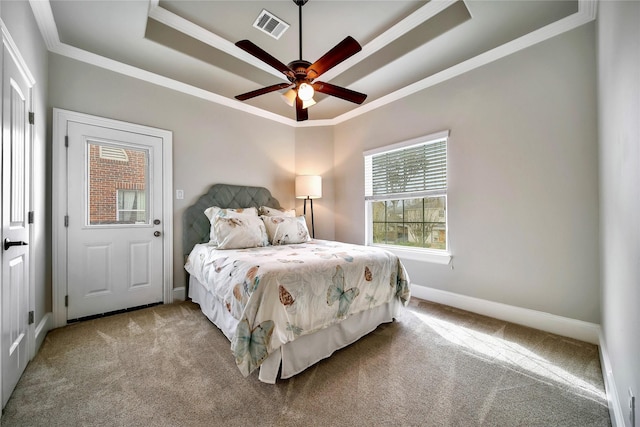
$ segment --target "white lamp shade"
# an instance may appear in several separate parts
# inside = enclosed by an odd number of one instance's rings
[[[321,176],[302,175],[296,177],[295,182],[295,190],[296,198],[307,198],[314,199],[322,197],[322,180]]]

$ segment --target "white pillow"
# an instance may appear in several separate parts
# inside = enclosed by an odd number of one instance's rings
[[[269,242],[273,245],[279,245],[303,243],[310,240],[309,233],[306,224],[305,216],[294,217],[284,216],[261,216],[266,228],[267,233],[269,238]]]
[[[229,216],[217,216],[214,221],[214,227],[217,238],[219,249],[238,249],[265,246],[269,244],[264,222],[257,216],[243,214],[233,213]]]
[[[231,216],[235,213],[251,215],[258,216],[258,212],[257,208],[253,207],[247,208],[238,208],[234,209],[230,208],[225,208],[225,209],[215,206],[206,209],[204,213],[210,221],[210,244],[217,244],[218,242],[215,232],[214,224],[216,217],[221,216]]]
[[[296,215],[295,209],[285,210],[287,209],[278,209],[265,206],[261,206],[260,209],[260,215],[269,216],[280,216],[295,217]]]

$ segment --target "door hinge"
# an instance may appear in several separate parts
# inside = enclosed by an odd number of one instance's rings
[[[28,116],[29,124],[33,125],[35,122],[35,116],[34,112],[29,112]]]
[[[69,145],[69,140],[68,136],[65,136],[65,147],[67,147],[68,149]]]
[[[64,226],[67,227],[69,226],[69,216],[67,215],[65,215],[64,220]]]
[[[65,297],[65,307],[68,307],[68,302],[69,298],[67,294]]]
[[[35,320],[34,319],[34,311],[29,311],[28,316],[28,323],[29,325],[33,324]]]
[[[33,224],[34,222],[34,211],[29,211],[28,214],[28,224]]]

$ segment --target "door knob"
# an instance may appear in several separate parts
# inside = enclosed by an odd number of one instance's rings
[[[155,231],[154,234],[155,237],[159,237],[161,234],[161,232],[159,231]]]
[[[10,247],[15,246],[25,246],[29,244],[23,241],[11,241],[10,239],[6,238],[5,237],[4,244],[4,250],[8,250]]]

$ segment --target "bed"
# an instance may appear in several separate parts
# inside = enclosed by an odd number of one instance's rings
[[[187,209],[183,217],[183,244],[188,282],[188,296],[198,305],[205,316],[221,330],[231,343],[230,348],[240,371],[245,377],[257,370],[260,381],[273,384],[279,378],[289,378],[371,332],[380,324],[393,321],[401,307],[408,303],[410,296],[408,276],[400,260],[389,252],[379,248],[309,238],[304,218],[283,209],[266,188],[216,184]]]

